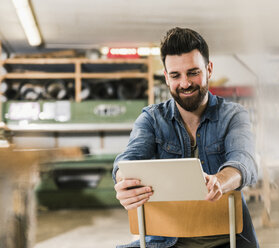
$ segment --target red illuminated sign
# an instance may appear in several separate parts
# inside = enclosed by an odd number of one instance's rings
[[[107,55],[108,58],[131,58],[133,59],[141,57],[139,56],[137,48],[109,48]]]

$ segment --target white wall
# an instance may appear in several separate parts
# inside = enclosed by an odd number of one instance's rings
[[[257,62],[247,55],[220,55],[218,56],[211,56],[210,60],[213,62],[213,72],[211,80],[216,81],[222,78],[227,78],[228,80],[224,86],[255,85],[257,79],[255,75],[246,67],[240,62],[242,62],[252,69],[253,72],[255,68],[254,62]]]

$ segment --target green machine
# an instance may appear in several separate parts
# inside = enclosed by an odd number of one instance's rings
[[[44,169],[41,173],[41,181],[36,190],[37,199],[40,206],[44,206],[50,209],[67,208],[83,208],[96,207],[100,208],[109,207],[115,207],[120,206],[118,201],[115,196],[114,184],[111,176],[112,170],[112,165],[116,155],[91,155],[79,160],[70,160],[50,163],[43,166]]]
[[[132,124],[141,112],[143,107],[147,105],[147,100],[131,100],[127,101],[113,100],[95,100],[93,101],[85,101],[80,103],[69,101],[39,101],[35,102],[17,101],[10,101],[3,103],[3,119],[11,130],[17,135],[17,132],[21,133],[21,137],[36,131],[36,135],[40,135],[40,132],[47,133],[51,136],[54,133],[58,134],[58,139],[65,131],[69,137],[72,133],[76,138],[80,133],[103,132],[123,132],[130,133]],[[113,164],[116,154],[88,154],[82,158],[77,160],[69,160],[57,161],[42,165],[40,173],[40,182],[36,189],[36,193],[38,205],[46,207],[50,209],[67,208],[115,207],[120,206],[119,202],[116,198],[113,181],[111,175]]]

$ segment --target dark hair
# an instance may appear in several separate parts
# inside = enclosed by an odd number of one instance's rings
[[[208,46],[206,42],[202,37],[202,36],[195,31],[187,28],[181,28],[177,27],[167,31],[166,35],[162,41],[161,42],[161,58],[163,62],[163,63],[165,67],[165,60],[167,55],[181,55],[182,53],[186,53],[190,52],[195,49],[199,50],[199,51],[203,57],[206,64],[210,63],[209,62],[209,53]]]

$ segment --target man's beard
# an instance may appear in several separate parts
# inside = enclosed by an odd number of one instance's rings
[[[205,87],[201,87],[198,85],[193,86],[189,86],[187,89],[187,91],[197,90],[198,92],[198,94],[191,96],[183,98],[182,98],[178,95],[186,90],[185,89],[177,88],[175,92],[172,92],[170,89],[170,92],[175,101],[185,110],[191,112],[193,112],[198,109],[199,105],[200,106],[204,99],[208,91],[208,80]]]

